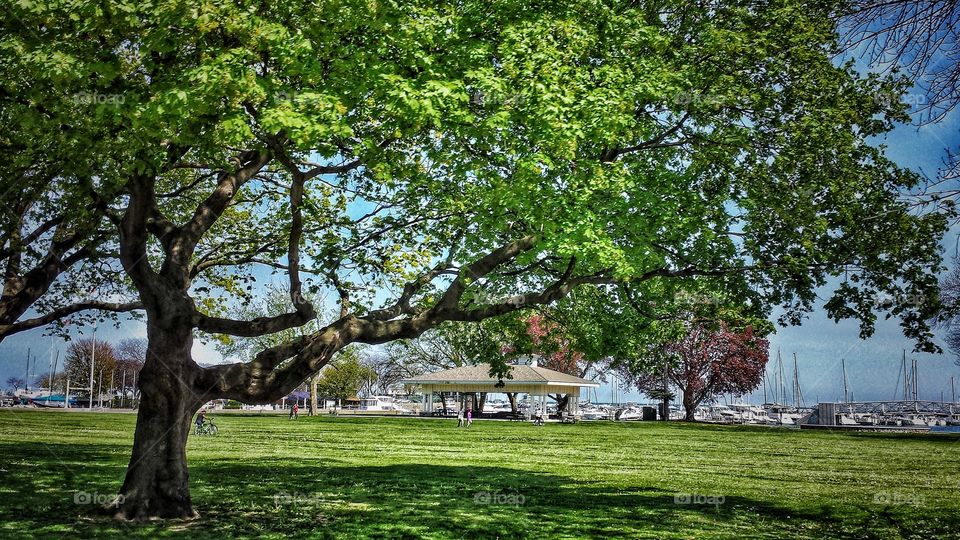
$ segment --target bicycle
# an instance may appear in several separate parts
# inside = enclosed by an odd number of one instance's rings
[[[203,424],[196,425],[195,430],[195,435],[217,435],[219,430],[212,418],[210,418],[205,420]]]

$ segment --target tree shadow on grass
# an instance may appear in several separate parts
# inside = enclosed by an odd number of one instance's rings
[[[76,501],[76,493],[111,495],[119,486],[126,463],[126,449],[116,445],[66,445],[26,443],[0,445],[0,520],[0,536],[49,536],[64,534],[88,537],[189,537],[193,539],[233,537],[400,538],[654,537],[659,538],[719,537],[783,538],[796,537],[872,537],[904,533],[899,515],[877,518],[839,514],[836,507],[810,505],[804,509],[782,507],[770,502],[715,493],[691,494],[692,498],[654,487],[577,480],[569,477],[494,465],[397,463],[360,466],[330,459],[278,460],[274,461],[204,460],[191,464],[192,497],[203,518],[197,521],[132,525],[91,517],[91,504]],[[960,530],[960,518],[947,517],[938,530]]]
[[[612,488],[599,482],[580,482],[567,477],[493,466],[407,464],[359,466],[320,463],[316,466],[287,466],[267,471],[245,463],[202,464],[194,469],[195,478],[205,478],[194,490],[207,520],[197,523],[193,533],[203,535],[229,527],[230,534],[242,536],[272,533],[306,535],[317,537],[440,538],[655,537],[749,536],[755,538],[863,535],[859,527],[821,507],[803,512],[752,499],[714,494],[680,494],[651,487]],[[234,504],[210,499],[206,492],[206,478],[229,479],[245,478],[258,474],[262,481],[258,485],[219,485],[217,489],[240,494]],[[245,523],[242,515],[257,515],[260,523]]]

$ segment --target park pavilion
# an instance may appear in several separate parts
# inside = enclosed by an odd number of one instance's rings
[[[599,388],[598,383],[575,376],[537,366],[534,361],[530,364],[510,365],[508,373],[502,380],[490,375],[491,365],[485,363],[455,368],[404,379],[403,384],[420,387],[423,397],[423,413],[433,414],[433,394],[443,392],[456,393],[525,393],[536,399],[535,403],[541,414],[546,416],[547,396],[553,394],[566,394],[570,396],[568,410],[574,413],[577,411],[581,388]]]

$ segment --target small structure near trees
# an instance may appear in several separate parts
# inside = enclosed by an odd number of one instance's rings
[[[525,365],[509,365],[502,379],[493,374],[490,364],[482,363],[476,365],[464,366],[404,379],[401,383],[419,386],[423,395],[423,413],[433,414],[433,393],[440,392],[480,393],[526,393],[537,398],[537,407],[542,415],[546,416],[547,397],[552,394],[568,394],[571,400],[571,412],[576,412],[581,388],[598,388],[599,384],[583,378],[540,367],[535,364]]]

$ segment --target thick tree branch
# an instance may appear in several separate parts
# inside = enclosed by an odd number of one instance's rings
[[[253,150],[242,153],[236,160],[236,170],[231,173],[225,172],[221,173],[217,186],[213,192],[199,205],[190,221],[180,228],[166,248],[166,257],[161,273],[180,285],[185,285],[189,278],[189,262],[201,237],[208,231],[224,212],[241,186],[263,168],[271,160],[271,153],[261,150]],[[151,189],[151,199],[155,199]]]
[[[446,290],[438,303],[431,311],[435,314],[443,311],[455,310],[464,292],[470,283],[485,276],[499,266],[514,259],[523,252],[533,249],[538,239],[537,235],[530,235],[501,247],[462,269],[457,277]]]
[[[129,181],[130,187],[130,195],[128,205],[121,221],[120,232],[120,245],[121,265],[143,295],[155,280],[156,274],[151,267],[147,258],[147,223],[150,218],[155,207],[155,199],[154,194],[155,182],[154,178],[142,175],[136,175]]]
[[[289,284],[290,289],[289,294],[295,310],[303,319],[310,320],[316,316],[315,307],[302,295],[302,282],[300,276],[300,246],[303,230],[303,221],[301,208],[303,197],[305,178],[295,173],[291,187],[289,198],[291,213],[291,229],[289,234],[287,259]]]
[[[223,334],[244,337],[257,337],[282,331],[301,326],[313,318],[308,318],[297,312],[287,313],[275,316],[257,318],[249,320],[236,320],[224,318],[212,317],[196,312],[193,316],[191,323],[194,327],[205,332]]]
[[[410,300],[435,278],[453,269],[453,262],[458,252],[462,236],[457,236],[450,248],[446,257],[427,272],[415,280],[405,284],[403,290],[395,303],[389,307],[370,312],[367,317],[374,320],[388,320],[404,314],[412,314]]]

